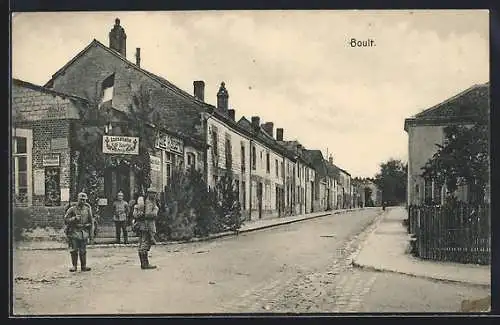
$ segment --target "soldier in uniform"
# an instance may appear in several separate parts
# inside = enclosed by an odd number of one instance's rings
[[[90,206],[87,202],[87,194],[82,192],[78,194],[78,204],[70,207],[67,211],[64,217],[64,221],[67,227],[67,233],[70,251],[72,266],[69,271],[74,273],[77,269],[78,256],[80,257],[81,271],[89,271],[92,269],[86,266],[86,246],[89,239],[92,240],[94,232],[93,231],[94,224],[93,219],[92,210]]]
[[[116,242],[120,245],[120,240],[121,234],[123,231],[124,244],[128,244],[127,220],[129,213],[129,205],[124,199],[124,195],[121,190],[117,195],[117,200],[113,204],[113,219],[115,223],[116,231]]]
[[[155,222],[159,209],[151,193],[148,193],[145,201],[142,196],[138,199],[138,203],[134,207],[134,211],[133,213],[135,221],[135,226],[139,238],[138,253],[142,269],[155,269],[156,266],[149,264],[148,253],[152,244],[154,245]]]

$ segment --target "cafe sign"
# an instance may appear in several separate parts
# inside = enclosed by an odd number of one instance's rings
[[[124,154],[139,155],[139,137],[116,136],[112,136],[104,135],[103,138],[103,153],[114,154]]]
[[[167,151],[182,154],[183,152],[183,141],[179,139],[166,134],[163,134],[159,132],[157,135],[156,144],[156,148]]]

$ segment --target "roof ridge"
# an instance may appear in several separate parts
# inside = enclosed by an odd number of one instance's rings
[[[443,106],[444,105],[468,93],[478,88],[485,87],[490,84],[487,81],[486,83],[480,84],[474,84],[466,89],[461,91],[450,97],[418,113],[413,116],[415,118],[421,117],[424,114]]]
[[[88,103],[88,100],[82,97],[75,95],[55,90],[42,86],[23,80],[16,78],[12,78],[13,83],[21,84],[21,85],[25,86],[48,93],[56,95],[62,97],[67,97],[84,101]]]

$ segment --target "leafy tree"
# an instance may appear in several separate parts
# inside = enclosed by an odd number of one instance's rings
[[[80,120],[76,123],[74,134],[77,164],[79,170],[78,175],[77,190],[85,191],[89,197],[89,202],[95,211],[98,211],[97,200],[100,194],[98,190],[102,187],[103,177],[108,168],[124,166],[132,168],[136,175],[136,180],[141,191],[145,192],[151,183],[149,149],[154,147],[155,133],[153,127],[146,122],[157,118],[157,111],[151,106],[149,93],[142,87],[132,95],[132,103],[129,107],[129,111],[120,123],[122,131],[130,135],[139,137],[139,155],[107,155],[102,152],[102,138],[105,134],[106,125],[112,120],[114,110],[110,107],[100,107],[101,96],[87,92],[86,97],[89,105],[79,107]]]
[[[217,214],[220,218],[223,230],[227,230],[236,231],[242,226],[241,207],[239,200],[239,193],[229,172],[220,178],[216,186],[216,190],[218,197],[218,207],[216,210]]]
[[[469,185],[471,192],[475,194],[472,200],[478,202],[483,202],[486,187],[489,182],[489,125],[487,116],[481,115],[477,121],[471,126],[457,125],[448,126],[444,128],[445,139],[443,145],[437,144],[438,150],[423,168],[422,176],[431,178],[440,183],[445,184],[448,191],[451,195],[462,185]]]
[[[374,182],[382,192],[382,201],[386,202],[391,205],[401,203],[406,201],[407,179],[407,165],[400,160],[395,159],[391,159],[380,165],[380,172],[375,177]]]

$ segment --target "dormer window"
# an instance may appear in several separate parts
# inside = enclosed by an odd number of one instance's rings
[[[103,81],[102,86],[102,95],[101,104],[108,103],[106,102],[111,102],[113,97],[114,83],[115,76],[116,75],[112,74]]]

